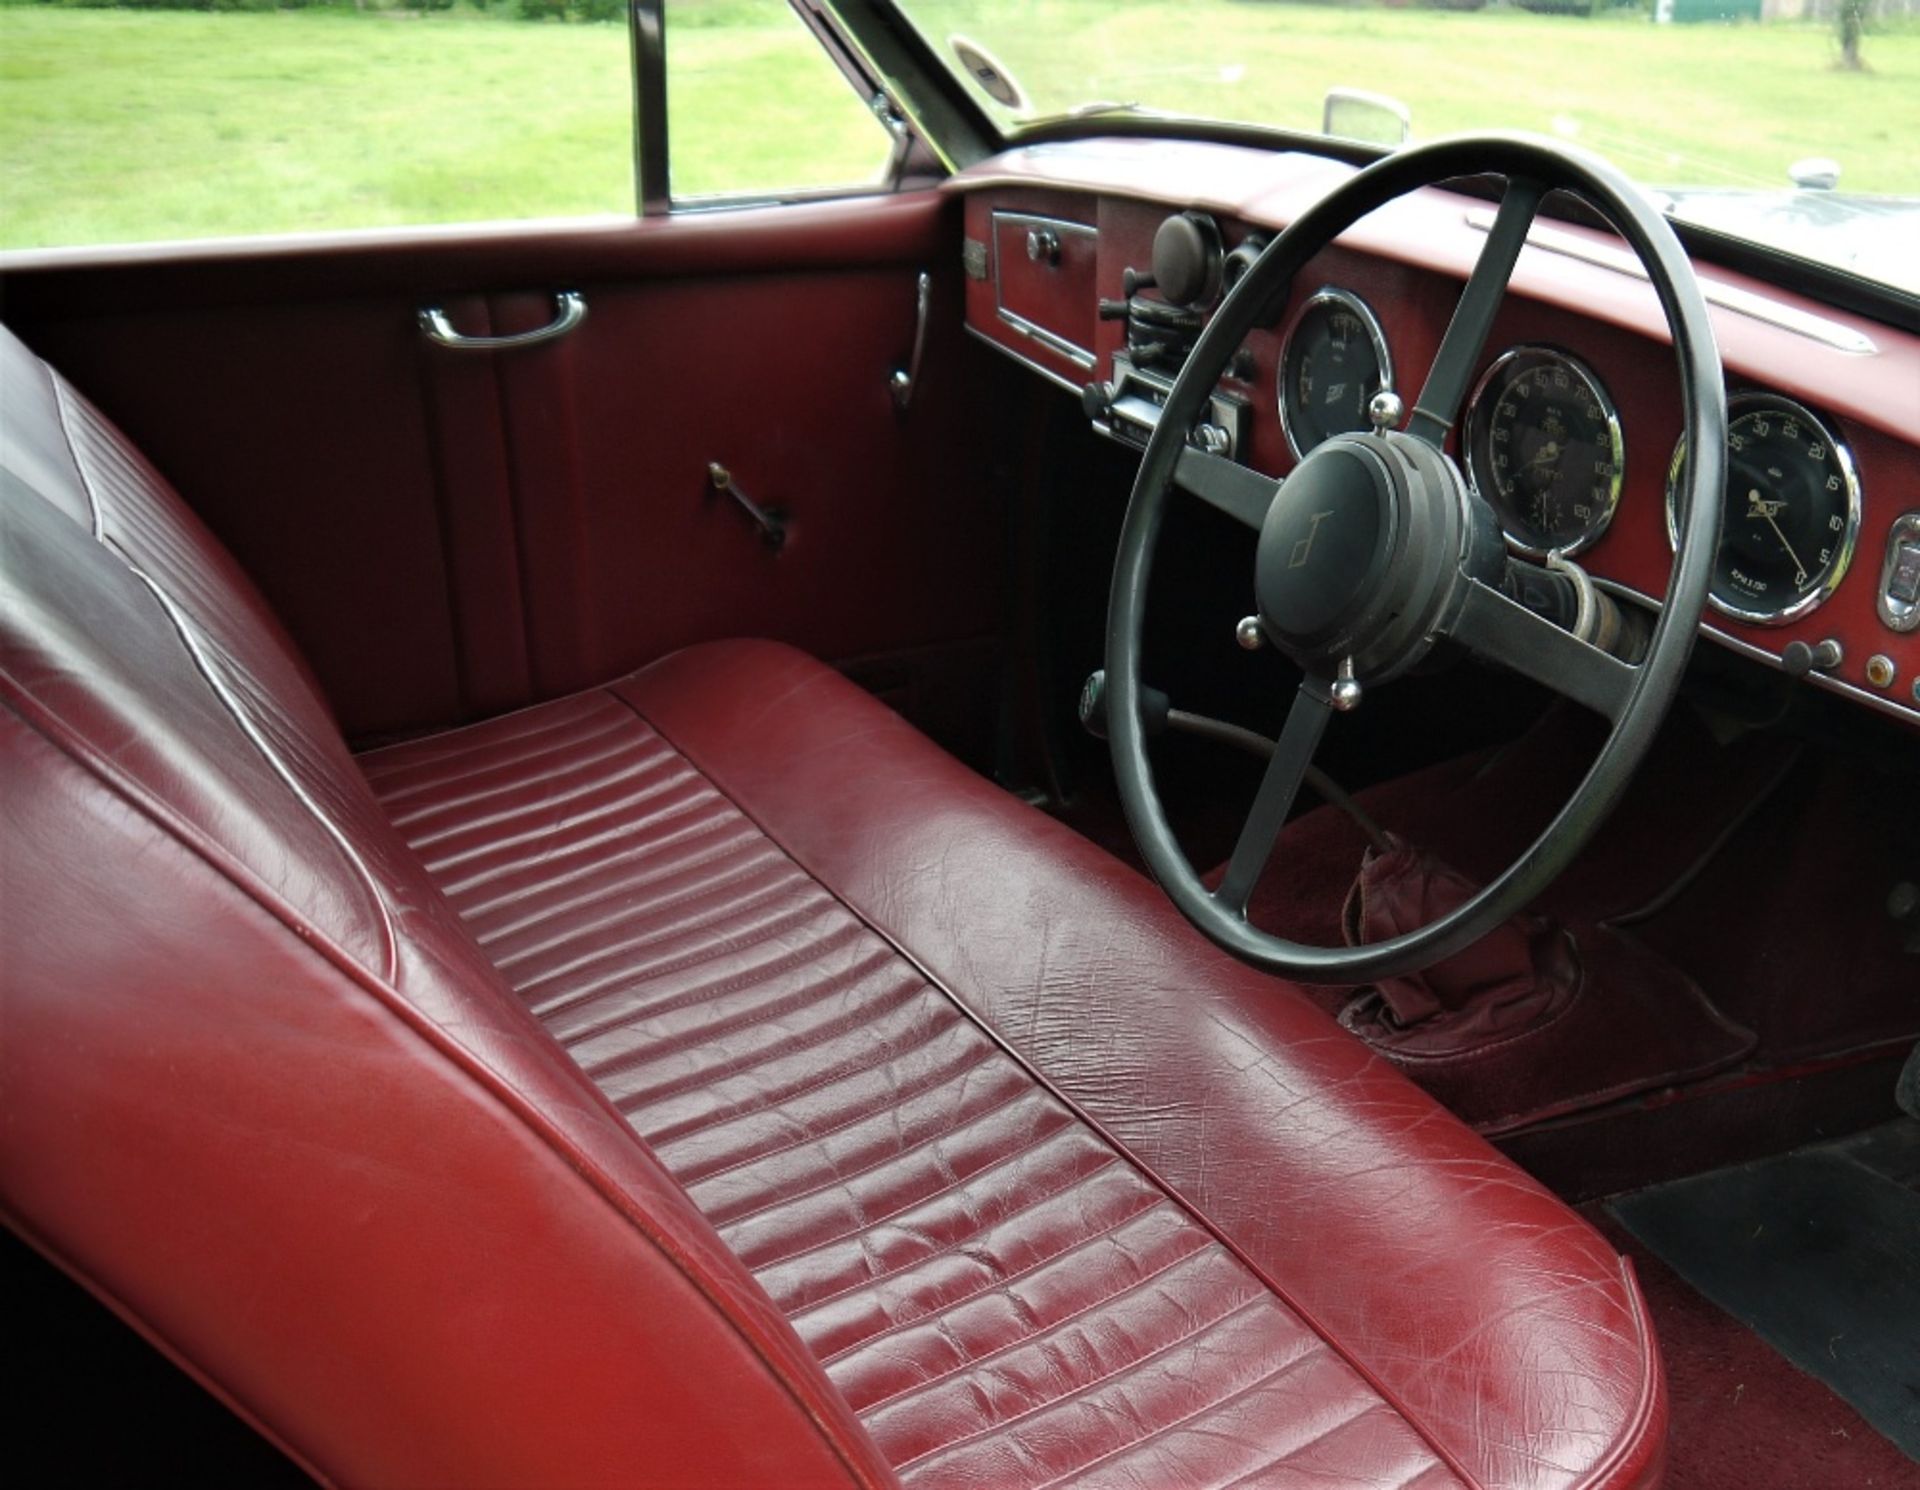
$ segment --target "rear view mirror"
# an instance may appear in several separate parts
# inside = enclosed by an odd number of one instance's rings
[[[1326,135],[1367,143],[1395,146],[1405,143],[1410,134],[1410,113],[1405,104],[1389,96],[1364,90],[1335,87],[1328,90],[1324,97],[1322,133]]]

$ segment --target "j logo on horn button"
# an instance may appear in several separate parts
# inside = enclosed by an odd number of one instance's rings
[[[1331,508],[1311,515],[1306,535],[1294,544],[1289,563],[1287,568],[1294,569],[1301,568],[1308,562],[1317,531],[1322,521],[1333,513]]]

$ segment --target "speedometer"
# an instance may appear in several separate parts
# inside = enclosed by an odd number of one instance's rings
[[[1769,625],[1793,621],[1816,607],[1838,586],[1850,562],[1860,526],[1861,491],[1851,453],[1812,412],[1792,401],[1774,394],[1746,394],[1729,399],[1728,460],[1721,532],[1709,597],[1713,607],[1740,620]],[[1684,474],[1685,440],[1677,446],[1668,479],[1667,512],[1670,542],[1677,534],[1676,511]]]
[[[1625,449],[1620,423],[1607,392],[1595,374],[1578,360],[1548,347],[1520,347],[1505,353],[1492,364],[1476,389],[1468,410],[1466,444],[1469,472],[1476,490],[1492,505],[1511,544],[1522,553],[1541,558],[1556,550],[1570,556],[1590,546],[1609,526],[1622,486]]]
[[[1368,408],[1374,394],[1391,385],[1392,371],[1388,346],[1378,320],[1363,300],[1348,291],[1330,288],[1319,291],[1306,301],[1287,336],[1281,359],[1279,410],[1283,431],[1296,458],[1301,458],[1331,435],[1369,429]]]

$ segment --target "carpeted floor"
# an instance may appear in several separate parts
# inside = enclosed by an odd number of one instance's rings
[[[1596,1204],[1582,1211],[1634,1264],[1646,1296],[1668,1375],[1671,1422],[1666,1490],[1916,1490],[1920,1485],[1920,1465],[1909,1459],[1822,1382],[1800,1371],[1755,1334],[1694,1290]]]

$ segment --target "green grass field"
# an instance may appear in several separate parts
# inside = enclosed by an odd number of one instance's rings
[[[623,26],[526,22],[469,10],[428,14],[340,9],[231,13],[75,9],[0,2],[0,245],[15,247],[632,210],[628,37]],[[1106,98],[1312,130],[1324,88],[1336,83],[1394,93],[1410,106],[1418,135],[1493,124],[1577,137],[1650,182],[1784,185],[1787,162],[1815,153],[1840,159],[1847,189],[1920,194],[1920,29],[1870,35],[1867,74],[1836,72],[1830,35],[1818,25],[1656,27],[1631,14],[1584,20],[1501,11],[1359,10],[1234,0],[933,0],[922,8],[936,37],[958,30],[988,40],[1042,106],[1080,101],[1092,75]],[[778,0],[672,0],[668,8],[675,191],[690,193],[869,180],[885,156],[885,137]]]

